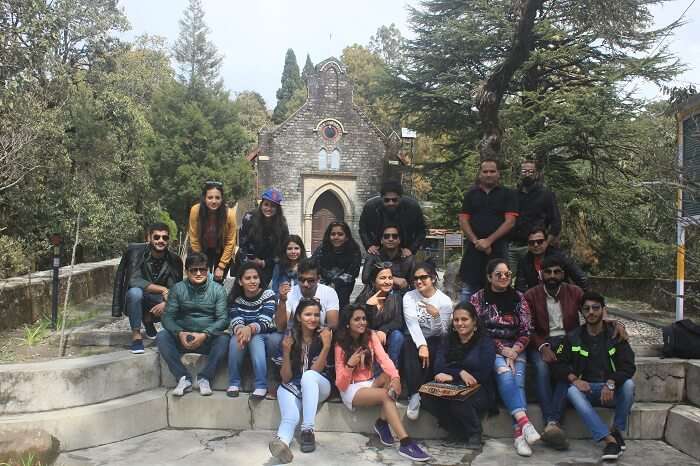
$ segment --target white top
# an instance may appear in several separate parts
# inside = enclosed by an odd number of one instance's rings
[[[318,299],[321,307],[320,324],[324,328],[326,319],[325,319],[327,311],[332,310],[339,311],[339,300],[336,291],[331,287],[319,283],[314,297]],[[287,297],[286,306],[288,320],[291,320],[297,307],[303,296],[299,284],[293,286]]]
[[[416,289],[405,293],[403,300],[403,311],[406,324],[412,338],[417,348],[426,344],[426,337],[445,335],[447,331],[451,318],[453,304],[450,298],[438,289],[431,298],[424,298]],[[439,315],[435,317],[431,316],[426,310],[425,303],[431,304],[439,310]]]

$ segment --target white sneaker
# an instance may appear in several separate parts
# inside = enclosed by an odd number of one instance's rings
[[[212,391],[208,380],[204,378],[199,378],[198,381],[199,390],[201,395],[203,396],[207,396],[212,395]]]
[[[521,456],[528,457],[532,456],[532,451],[527,441],[526,440],[524,435],[520,435],[514,439],[514,444],[517,454]]]
[[[409,400],[409,403],[407,408],[406,415],[410,420],[415,420],[420,416],[421,399],[420,394],[416,393],[411,396]]]
[[[532,445],[541,439],[540,435],[532,424],[528,421],[522,428],[523,435],[528,444]]]
[[[192,390],[192,384],[190,380],[188,380],[186,376],[182,376],[179,380],[177,385],[173,391],[173,396],[182,396],[187,392]]]

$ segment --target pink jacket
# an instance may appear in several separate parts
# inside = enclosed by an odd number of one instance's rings
[[[345,354],[342,348],[336,343],[335,350],[336,385],[341,392],[345,391],[351,383],[373,379],[373,373],[372,368],[363,367],[358,366],[354,368],[347,367],[345,361]],[[372,331],[370,342],[370,348],[373,359],[379,363],[383,371],[392,378],[398,378],[400,374],[383,348],[375,332]]]

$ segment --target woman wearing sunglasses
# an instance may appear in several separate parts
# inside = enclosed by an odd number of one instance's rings
[[[395,367],[399,367],[400,358],[404,343],[404,322],[402,300],[401,294],[393,289],[392,262],[384,262],[374,264],[370,274],[370,280],[367,286],[357,298],[356,304],[365,305],[368,315],[371,329],[374,330],[379,340],[386,350]]]
[[[200,202],[192,206],[190,212],[188,234],[192,251],[206,254],[208,260],[207,267],[212,272],[215,281],[222,282],[228,274],[237,238],[237,227],[234,209],[227,208],[224,196],[223,183],[216,181],[206,181],[202,189]]]
[[[348,224],[344,222],[333,222],[328,225],[321,244],[314,252],[312,258],[320,266],[321,283],[335,289],[339,300],[339,305],[341,309],[348,304],[361,264],[362,256],[359,246],[353,238]]]
[[[525,394],[526,348],[529,342],[531,327],[531,316],[528,304],[522,294],[511,287],[512,274],[506,260],[498,258],[490,260],[486,266],[487,286],[473,295],[470,300],[486,330],[487,334],[493,338],[496,348],[496,354],[494,366],[497,386],[501,399],[514,419],[514,445],[517,453],[522,456],[532,456],[531,445],[540,439],[540,435],[529,421]]]
[[[438,277],[434,266],[430,263],[423,262],[416,265],[412,275],[415,289],[406,293],[403,299],[403,313],[410,337],[406,339],[404,346],[404,377],[407,387],[409,402],[406,415],[409,419],[414,420],[418,418],[421,404],[421,397],[418,390],[421,385],[431,379],[434,357],[439,346],[442,338],[446,334],[452,314],[452,301],[448,296],[436,288]]]

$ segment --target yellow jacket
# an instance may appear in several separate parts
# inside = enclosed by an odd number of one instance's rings
[[[236,220],[236,209],[229,207],[228,210],[227,219],[224,234],[224,239],[223,250],[220,254],[219,261],[217,265],[219,268],[224,269],[231,263],[235,249],[238,231]],[[202,252],[202,246],[199,239],[199,224],[198,219],[200,206],[198,202],[192,206],[189,215],[189,237],[191,249],[196,252]]]

